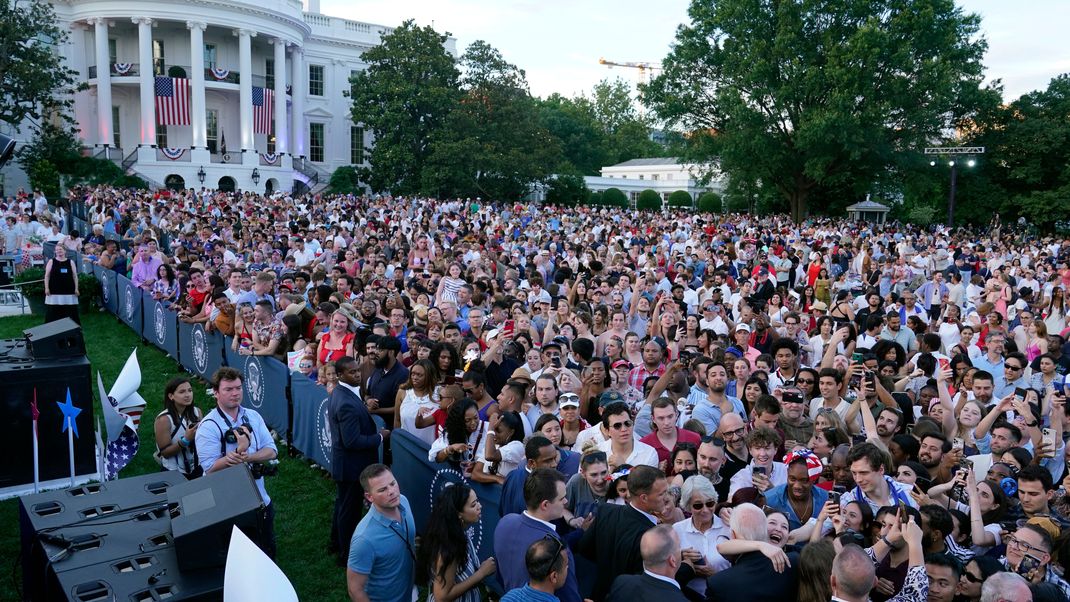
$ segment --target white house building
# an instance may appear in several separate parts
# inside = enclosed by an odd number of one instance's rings
[[[74,97],[74,114],[81,139],[91,154],[115,160],[125,169],[159,186],[254,190],[264,192],[324,184],[337,166],[365,164],[365,148],[373,143],[369,132],[350,118],[349,77],[367,66],[360,57],[393,28],[319,14],[319,0],[311,0],[307,11],[300,0],[52,0],[60,25],[71,33],[62,51],[69,65],[89,87]],[[3,170],[8,195],[27,180],[16,164]],[[33,135],[27,127],[12,136],[23,143]],[[449,39],[446,49],[456,55],[455,39]]]
[[[724,188],[723,178],[715,177],[709,185],[700,184],[698,178],[701,167],[694,164],[682,163],[678,158],[641,158],[627,161],[614,165],[603,167],[600,176],[588,176],[584,178],[588,188],[593,191],[603,191],[610,188],[616,188],[628,195],[633,205],[641,191],[651,189],[661,194],[666,202],[670,194],[678,190],[688,191],[694,201],[703,193],[711,191],[721,193]]]

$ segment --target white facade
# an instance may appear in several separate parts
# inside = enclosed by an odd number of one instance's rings
[[[220,0],[156,0],[148,3],[129,0],[52,0],[61,26],[69,30],[70,38],[62,50],[69,65],[90,88],[75,95],[74,114],[82,141],[92,154],[110,157],[157,186],[181,183],[186,187],[233,188],[254,191],[291,190],[296,180],[314,188],[316,177],[323,185],[336,167],[365,163],[363,147],[372,145],[371,135],[350,118],[349,76],[367,67],[360,57],[393,28],[319,14],[316,0],[307,13],[299,0],[224,1]],[[156,126],[154,76],[187,77],[190,85],[190,125]],[[275,113],[271,134],[254,134],[252,86],[275,90]],[[9,194],[20,184],[17,166],[5,168],[5,192]],[[27,127],[14,135],[20,143],[33,135]],[[164,146],[173,154],[183,151],[174,161],[163,154]],[[455,39],[448,40],[447,50],[456,54]]]
[[[720,178],[716,178],[708,185],[702,185],[698,181],[699,166],[680,162],[675,158],[644,158],[630,160],[619,164],[603,167],[600,176],[588,176],[584,178],[588,188],[593,191],[603,191],[610,188],[617,188],[627,194],[634,205],[640,191],[651,189],[661,194],[663,200],[667,200],[670,194],[678,190],[687,191],[695,202],[702,193],[711,191],[719,193],[723,192],[725,182]]]

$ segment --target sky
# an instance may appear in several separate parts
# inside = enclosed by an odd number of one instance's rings
[[[456,38],[459,51],[475,40],[484,40],[502,52],[505,59],[525,70],[532,94],[545,97],[555,92],[570,96],[587,92],[603,78],[619,77],[634,85],[640,77],[637,69],[600,66],[599,57],[618,62],[659,62],[668,52],[678,26],[687,21],[687,0],[321,0],[321,13],[393,27],[411,17],[420,25],[432,25],[439,31],[448,31]],[[960,8],[982,15],[982,31],[990,44],[985,60],[987,80],[1002,79],[1005,99],[1012,100],[1029,91],[1045,88],[1053,76],[1070,71],[1070,45],[1059,41],[1070,27],[1070,14],[1066,0],[956,0]]]

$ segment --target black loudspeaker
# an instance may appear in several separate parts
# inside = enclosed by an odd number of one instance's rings
[[[168,499],[171,510],[173,538],[180,568],[184,571],[225,566],[232,529],[236,524],[254,543],[261,540],[259,522],[264,505],[248,467],[242,464],[169,488]]]
[[[29,343],[31,356],[36,360],[71,358],[82,357],[86,355],[85,345],[82,331],[80,326],[68,317],[24,330],[24,335]]]
[[[164,547],[112,560],[108,562],[65,571],[57,574],[47,600],[68,600],[74,602],[95,602],[124,601],[138,602],[223,601],[224,569],[220,568],[191,572],[181,572],[173,547]]]
[[[89,359],[84,355],[53,359],[33,358],[26,340],[0,340],[0,451],[0,488],[33,484],[33,426],[31,403],[36,399],[40,415],[37,428],[39,447],[40,478],[42,482],[69,478],[68,435],[63,429],[64,418],[58,404],[65,402],[69,389],[73,405],[82,411],[74,418],[79,434],[74,439],[75,475],[89,475],[97,473],[97,461],[94,432],[95,424]]]

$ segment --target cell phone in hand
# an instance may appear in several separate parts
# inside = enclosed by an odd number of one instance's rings
[[[842,496],[842,492],[836,491],[834,490],[829,493],[828,501],[838,506],[840,502]]]
[[[1015,395],[1016,399],[1020,401],[1024,401],[1026,394],[1026,389],[1020,387],[1015,389]]]
[[[953,440],[953,450],[963,451],[964,447],[964,439],[955,437]]]
[[[1053,450],[1054,450],[1056,444],[1055,441],[1055,431],[1050,428],[1042,428],[1042,445],[1046,446]]]
[[[766,473],[766,468],[758,466],[754,466],[753,468],[752,466],[752,474],[755,475],[765,475]]]

